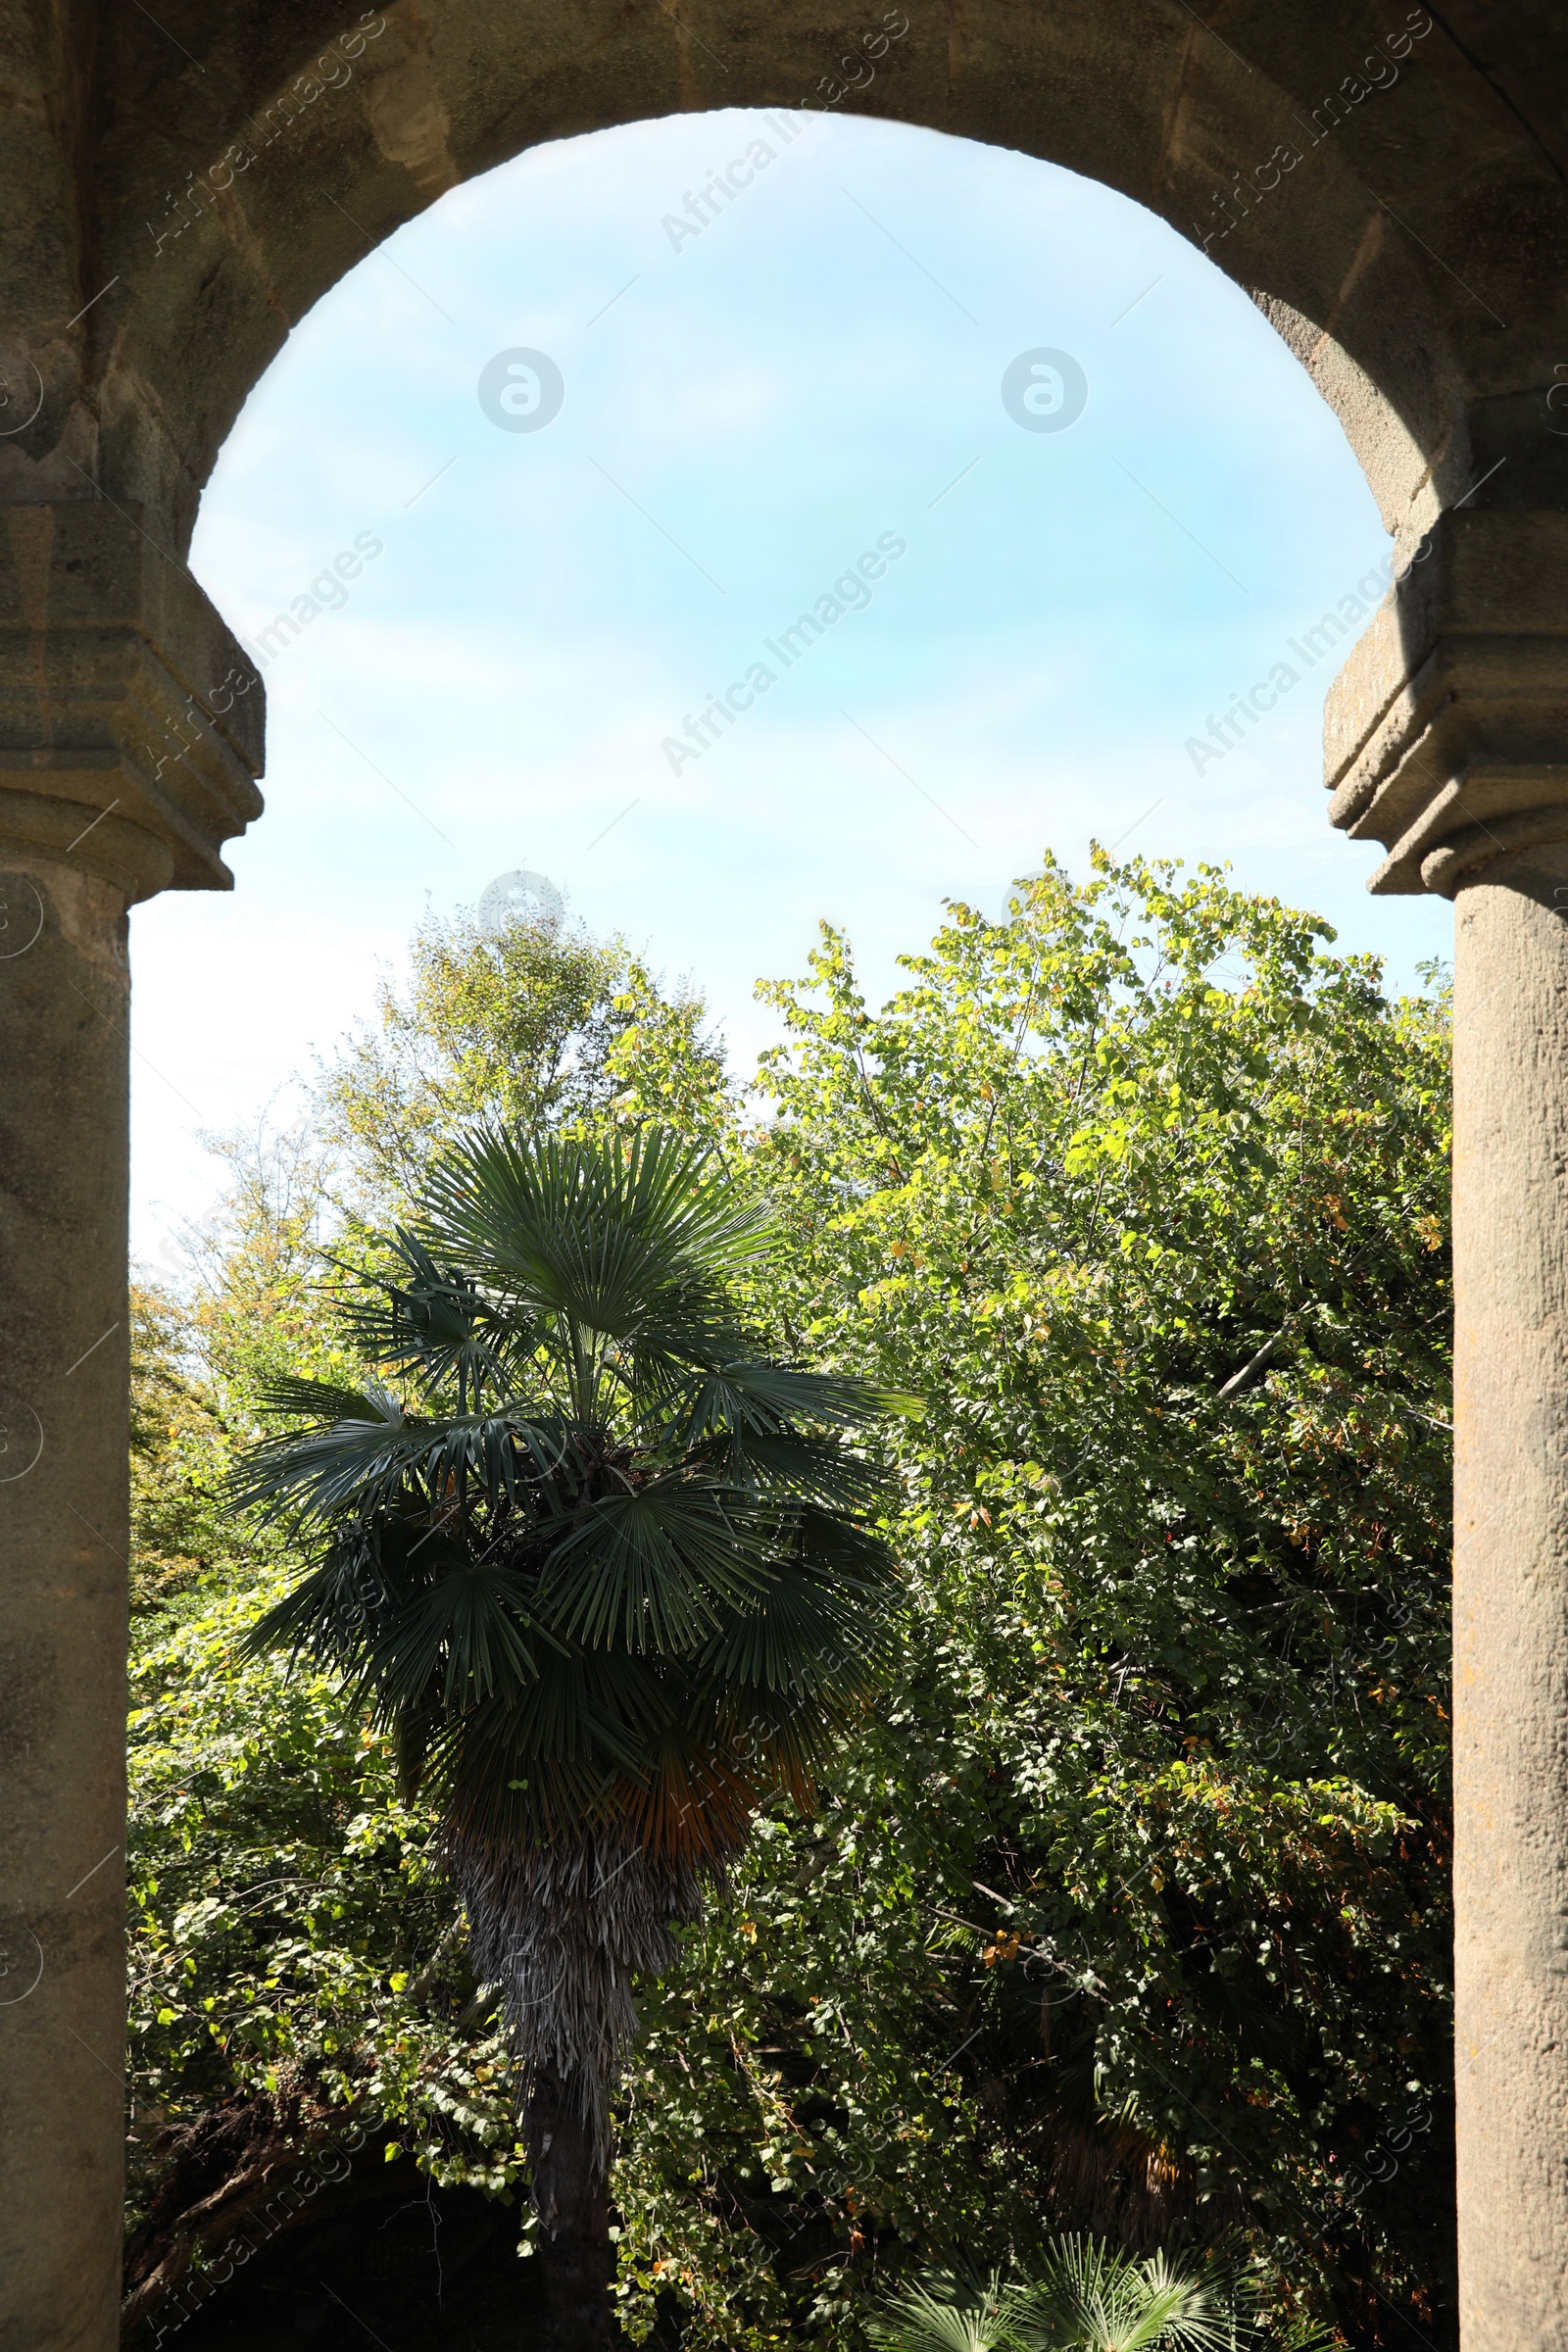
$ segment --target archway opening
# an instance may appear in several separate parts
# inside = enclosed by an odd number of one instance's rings
[[[1390,953],[1401,974],[1446,944],[1446,908],[1362,898],[1375,852],[1337,841],[1323,822],[1321,698],[1384,587],[1390,543],[1340,422],[1258,308],[1164,220],[1102,183],[1011,151],[866,117],[777,110],[666,117],[539,147],[448,194],[357,266],[309,313],[250,397],[206,491],[192,565],[262,667],[269,703],[268,818],[231,851],[237,901],[168,895],[137,912],[137,1242],[145,1252],[213,1187],[194,1130],[233,1126],[368,1004],[377,957],[395,956],[425,905],[474,904],[495,875],[525,865],[550,876],[592,928],[620,930],[704,985],[743,1063],[763,1034],[752,982],[801,967],[819,917],[847,925],[877,979],[927,937],[946,895],[992,908],[1046,846],[1080,866],[1090,840],[1234,864],[1238,880],[1327,911],[1347,943]]]

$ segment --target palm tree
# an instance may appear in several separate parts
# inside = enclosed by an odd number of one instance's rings
[[[746,1840],[757,1804],[771,1790],[808,1802],[820,1761],[883,1671],[892,1563],[872,1525],[881,1484],[846,1432],[910,1400],[767,1359],[744,1324],[733,1285],[773,1247],[771,1226],[712,1161],[653,1130],[626,1143],[475,1134],[433,1169],[413,1219],[388,1242],[382,1272],[351,1275],[343,1306],[356,1351],[380,1374],[356,1392],[308,1379],[275,1383],[268,1402],[288,1424],[251,1448],[235,1478],[233,1501],[282,1518],[315,1546],[315,1565],[251,1637],[330,1667],[394,1738],[404,1789],[429,1788],[438,1805],[440,1851],[466,1910],[475,1976],[502,1988],[544,2260],[550,2344],[579,2352],[612,2342],[608,2189],[613,2088],[635,2023],[632,1979],[669,1965],[674,1928],[693,1921]]]
[[[1141,2262],[1104,2241],[1073,2235],[1057,2239],[1035,2277],[1008,2282],[999,2271],[982,2280],[966,2280],[945,2274],[886,2301],[866,2324],[871,2340],[891,2352],[1237,2352],[1260,2342],[1250,2282],[1209,2260],[1175,2260],[1160,2252]],[[1316,2331],[1297,2329],[1291,2340],[1296,2352],[1315,2352],[1324,2340]]]
[[[871,2341],[893,2352],[1011,2352],[1025,2340],[1018,2331],[1026,2316],[1027,2289],[1006,2282],[999,2270],[981,2279],[964,2279],[945,2273],[891,2298],[865,2324]]]

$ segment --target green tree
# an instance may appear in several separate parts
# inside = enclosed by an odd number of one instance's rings
[[[396,1744],[406,1799],[427,1786],[441,1814],[440,1853],[464,1900],[477,1975],[501,1989],[515,2061],[555,2344],[576,2347],[611,2341],[610,2102],[635,2025],[630,1980],[669,1966],[673,1936],[744,1847],[757,1802],[772,1788],[808,1802],[817,1771],[879,1673],[891,1566],[871,1525],[879,1481],[844,1434],[889,1401],[861,1380],[793,1370],[761,1354],[731,1300],[733,1282],[766,1256],[768,1227],[710,1161],[656,1130],[575,1144],[484,1133],[458,1147],[425,1175],[417,1223],[387,1246],[390,1272],[356,1275],[343,1310],[357,1350],[400,1386],[279,1380],[270,1397],[291,1426],[250,1449],[233,1493],[322,1546],[319,1561],[252,1634],[342,1674]]]
[[[994,923],[959,906],[890,1005],[866,1004],[843,938],[827,933],[808,986],[771,989],[789,1035],[771,1069],[779,1114],[756,1153],[790,1238],[759,1297],[785,1347],[930,1400],[896,1438],[905,1505],[894,1534],[907,1574],[899,1679],[840,1763],[814,1821],[776,1816],[737,1871],[732,1893],[650,1999],[618,2180],[626,2297],[639,2327],[667,2310],[691,2348],[851,2341],[868,2281],[906,2265],[1027,2262],[1051,2230],[1090,2228],[1138,2250],[1244,2230],[1284,2311],[1305,2309],[1364,2348],[1453,2341],[1447,1896],[1447,1019],[1441,999],[1389,1000],[1370,959],[1329,955],[1327,926],[1200,873],[1105,862],[1083,889],[1049,865]]]
[[[235,1531],[222,1512],[220,1487],[228,1446],[219,1399],[191,1347],[188,1315],[179,1298],[149,1283],[132,1283],[129,1296],[130,1360],[130,1596],[133,1610],[148,1611],[197,1585],[235,1550]]]
[[[232,1427],[253,1432],[257,1397],[266,1383],[287,1371],[307,1369],[324,1376],[348,1367],[322,1303],[321,1285],[330,1272],[328,1253],[341,1233],[333,1202],[334,1155],[307,1118],[289,1127],[269,1122],[209,1143],[230,1172],[225,1194],[204,1228],[188,1237],[191,1277],[183,1299],[187,1342],[211,1382]]]
[[[702,997],[682,986],[669,993],[619,936],[598,941],[584,930],[525,919],[493,926],[462,912],[453,918],[428,917],[412,939],[406,985],[380,984],[375,1025],[362,1025],[314,1089],[319,1134],[343,1165],[351,1205],[373,1220],[392,1215],[417,1192],[429,1159],[476,1121],[555,1130],[649,1116],[680,1134],[712,1140],[729,1124],[730,1099],[721,1049],[705,1034]]]

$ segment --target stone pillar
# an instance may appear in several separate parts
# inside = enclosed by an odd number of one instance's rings
[[[1501,856],[1462,887],[1456,905],[1454,1242],[1456,1300],[1454,1656],[1456,2052],[1461,2287],[1465,2352],[1568,2344],[1568,839]]]
[[[1568,513],[1457,511],[1445,516],[1333,691],[1327,727],[1335,820],[1389,847],[1374,890],[1435,889],[1455,899],[1454,1115],[1455,1430],[1454,1676],[1456,2090],[1461,2329],[1465,2352],[1545,2352],[1568,2344]]]
[[[0,507],[0,2344],[9,2352],[108,2352],[118,2339],[123,2132],[124,1740],[127,1516],[126,1214],[128,1180],[127,906],[164,886],[222,886],[219,845],[260,808],[261,682],[193,580],[137,514],[84,501]]]

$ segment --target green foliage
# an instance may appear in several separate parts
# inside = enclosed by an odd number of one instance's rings
[[[236,1551],[235,1530],[223,1514],[219,1488],[226,1462],[227,1441],[217,1395],[191,1351],[188,1317],[178,1299],[150,1285],[132,1284],[129,1300],[130,1355],[130,1592],[133,1611],[165,1607],[170,1598],[212,1577]]]
[[[982,2280],[968,2281],[945,2276],[906,2290],[866,2323],[871,2341],[894,2352],[1014,2352],[1027,2342],[1027,2306],[1023,2291],[995,2270]]]
[[[1076,890],[1051,865],[999,924],[957,906],[901,997],[878,1012],[861,1001],[846,942],[829,933],[805,986],[769,991],[788,1044],[770,1062],[776,1117],[760,1136],[726,1140],[740,1183],[776,1202],[789,1244],[745,1297],[773,1347],[929,1408],[896,1433],[899,1669],[887,1693],[835,1761],[811,1816],[775,1798],[673,1967],[644,1986],[614,2192],[621,2221],[621,2311],[632,2334],[691,2352],[855,2346],[875,2300],[915,2276],[1035,2270],[1057,2231],[1087,2229],[1147,2252],[1240,2235],[1281,2328],[1293,2313],[1331,2320],[1356,2347],[1452,2341],[1446,1796],[1447,1009],[1435,998],[1389,1002],[1374,963],[1329,955],[1314,920],[1232,891],[1216,874],[1103,865]],[[360,1751],[373,1792],[341,1791],[341,1825],[319,1848],[346,1887],[341,1921],[312,1912],[329,1961],[291,1959],[269,1993],[284,2057],[325,2084],[380,2079],[400,2044],[406,2142],[497,2184],[516,2180],[517,2160],[485,2014],[455,1951],[416,2003],[410,1997],[438,1924],[426,1816],[392,1841],[349,1843],[346,1824],[398,1805],[379,1733]],[[252,1831],[219,1807],[197,1830],[188,1893],[138,1812],[138,1882],[159,1884],[146,1914],[224,2014],[263,2005],[266,1970],[243,1935],[175,1931],[180,1910],[221,1882],[260,1886],[271,1841],[298,1867],[294,1798],[315,1768],[290,1744],[288,1706],[352,1756],[358,1719],[327,1679],[240,1662],[239,1614],[177,1639],[212,1650],[182,1687],[192,1711],[161,1716],[171,1787],[193,1784],[219,1740],[248,1745]],[[305,1284],[307,1254],[267,1259],[264,1212],[220,1312],[233,1401],[281,1370],[361,1379],[343,1336]],[[191,2032],[190,2056],[160,2056],[158,2011],[137,2009],[166,2112],[266,2075],[247,2043]],[[645,1099],[604,1085],[592,1121],[642,1115],[689,1081],[717,1116],[690,1033],[650,1024],[670,1049]]]
[[[751,1934],[715,1922],[651,2009],[650,2049],[692,2057],[668,2127],[650,2080],[621,2164],[634,2277],[662,2287],[650,2259],[677,2247],[692,2345],[840,2340],[872,2260],[1005,2260],[1058,2227],[1110,2227],[1136,2245],[1245,2227],[1287,2306],[1300,2298],[1361,2344],[1450,2327],[1446,1856],[1446,1036],[1441,1004],[1385,1002],[1370,963],[1323,954],[1324,926],[1224,887],[1135,864],[1076,891],[1051,867],[995,926],[961,907],[883,1013],[863,1004],[844,942],[829,933],[808,993],[773,990],[793,1042],[772,1063],[780,1115],[757,1153],[793,1235],[770,1304],[793,1345],[933,1401],[899,1441],[908,1504],[898,1533],[909,1576],[905,1676],[818,1821],[760,1848],[736,1889]],[[801,2130],[800,2190],[763,2194],[767,2075]],[[942,2162],[910,2182],[906,2136],[946,2108]],[[805,2210],[813,2220],[777,2266],[754,2258]],[[686,2037],[693,2017],[717,2020],[699,2060]]]
[[[470,914],[446,920],[430,916],[413,938],[407,990],[383,982],[377,996],[378,1027],[362,1027],[335,1063],[320,1073],[316,1092],[322,1135],[344,1162],[353,1207],[373,1222],[396,1214],[418,1190],[428,1159],[473,1123],[556,1130],[651,1117],[683,1136],[713,1138],[729,1125],[730,1101],[721,1053],[703,1036],[704,1002],[684,987],[670,994],[620,937],[598,942],[583,931],[519,920],[492,929]]]
[[[136,2219],[158,2181],[162,2132],[220,2105],[264,2092],[295,2098],[316,2114],[368,2091],[379,2100],[393,2144],[414,2145],[434,2175],[502,2191],[515,2179],[517,2163],[502,2048],[488,2034],[488,2005],[465,2018],[474,1988],[459,1952],[441,1940],[451,1901],[429,1859],[430,1814],[398,1802],[389,1742],[366,1730],[328,1676],[285,1674],[273,1661],[247,1659],[243,1641],[278,1576],[253,1593],[220,1600],[180,1628],[149,1639],[133,1662],[129,1731],[130,1831],[131,2214]]]

